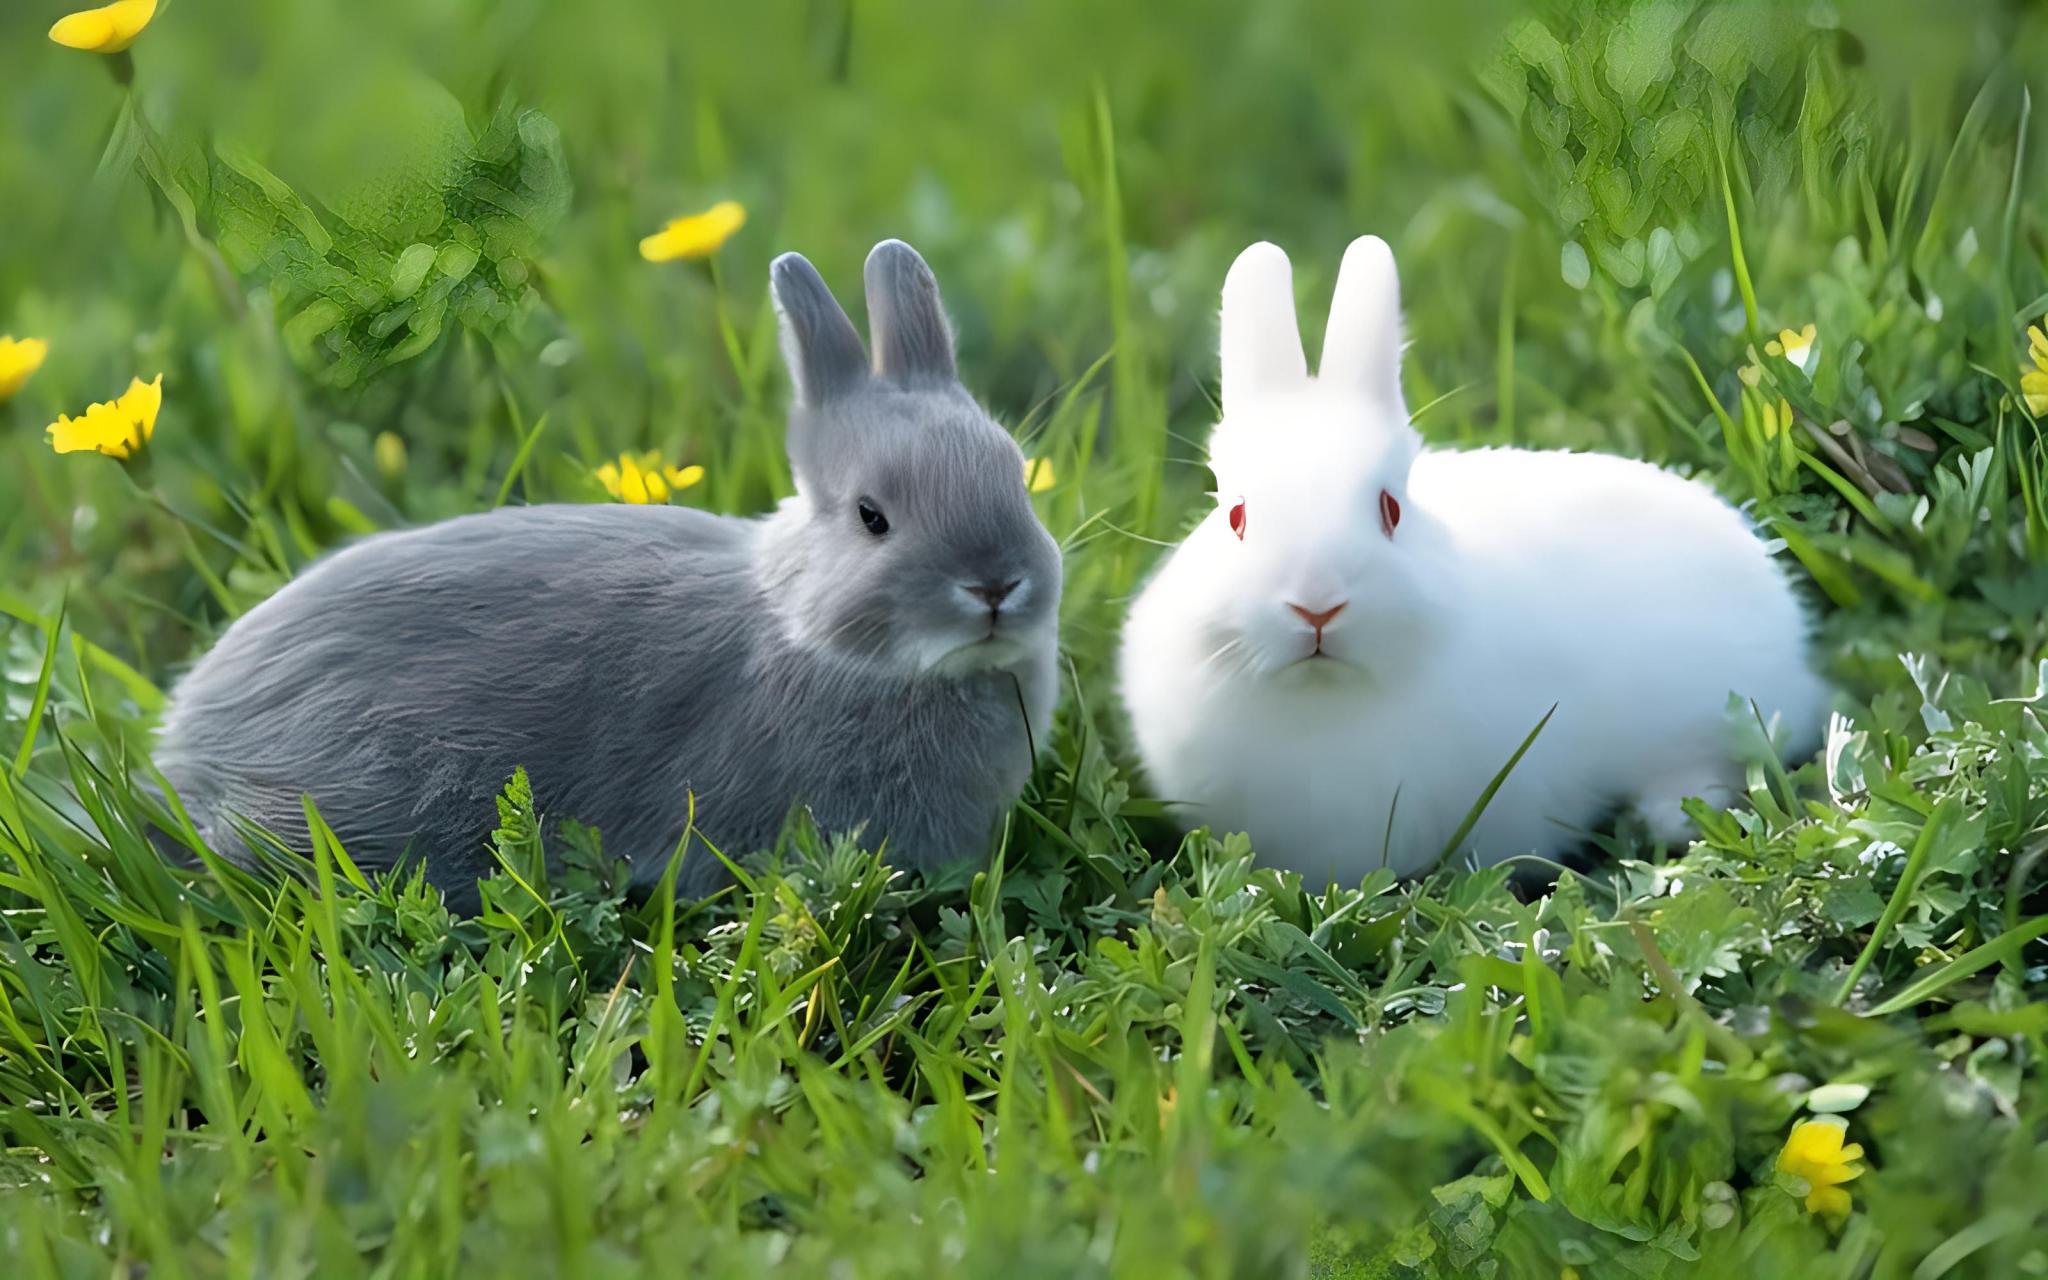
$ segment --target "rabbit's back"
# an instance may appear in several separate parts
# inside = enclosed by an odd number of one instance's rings
[[[751,524],[683,509],[566,506],[507,509],[368,539],[321,561],[237,622],[176,689],[158,746],[157,761],[211,842],[226,852],[240,851],[230,814],[249,817],[301,849],[307,836],[299,796],[310,793],[355,858],[371,866],[389,865],[409,844],[430,854],[434,880],[451,884],[481,868],[492,797],[518,765],[528,768],[545,798],[587,809],[590,823],[631,808],[619,791],[639,780],[697,691],[730,682],[748,659]]]
[[[629,858],[637,880],[656,878],[683,836],[694,797],[698,832],[733,857],[772,844],[794,805],[807,805],[828,830],[863,828],[907,866],[981,851],[993,821],[1028,777],[1031,751],[1019,700],[1048,717],[1053,687],[1050,652],[1020,679],[995,671],[962,678],[914,678],[794,646],[777,628],[755,568],[759,523],[670,508],[568,506],[511,509],[370,539],[319,564],[235,624],[176,690],[156,758],[212,847],[246,858],[234,818],[250,818],[299,851],[308,845],[301,795],[310,795],[356,862],[383,869],[409,852],[425,859],[430,879],[467,901],[476,878],[492,869],[484,840],[494,823],[493,797],[516,767],[526,768],[542,811],[600,828],[608,851]],[[722,867],[700,849],[687,861],[681,887],[699,893],[723,881]]]
[[[1603,724],[1658,726],[1674,738],[1709,730],[1702,717],[1718,721],[1731,690],[1784,717],[1793,756],[1814,750],[1825,713],[1826,688],[1807,663],[1809,618],[1784,568],[1746,518],[1704,484],[1645,462],[1610,455],[1494,449],[1424,453],[1413,469],[1416,498],[1444,522],[1461,578],[1458,591],[1472,611],[1459,624],[1465,638],[1493,650],[1493,663],[1468,652],[1476,668],[1537,698],[1565,696]]]

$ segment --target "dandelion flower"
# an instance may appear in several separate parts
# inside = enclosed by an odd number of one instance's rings
[[[91,404],[77,419],[62,415],[46,428],[46,435],[55,453],[94,451],[125,461],[141,450],[151,439],[162,402],[161,374],[148,384],[135,377],[127,390],[116,401]]]
[[[1855,1163],[1864,1155],[1860,1144],[1843,1144],[1847,1124],[1834,1116],[1800,1123],[1794,1128],[1777,1160],[1778,1171],[1804,1181],[1808,1188],[1804,1201],[1808,1212],[1836,1219],[1846,1217],[1851,1207],[1850,1193],[1840,1185],[1861,1176],[1863,1169]]]
[[[680,468],[664,465],[658,452],[648,452],[639,455],[621,454],[615,462],[608,462],[596,468],[595,475],[608,493],[616,499],[632,504],[665,503],[675,493],[696,485],[704,478],[704,467],[695,465]]]
[[[2021,381],[2022,396],[2029,413],[2037,418],[2048,416],[2048,335],[2041,324],[2028,327],[2029,354],[2033,368],[2024,372]],[[0,399],[5,397],[4,364],[0,364]]]
[[[642,258],[652,262],[663,262],[681,259],[707,257],[714,253],[743,226],[746,220],[746,210],[739,202],[726,200],[700,213],[672,220],[660,231],[641,240],[639,247]]]
[[[84,51],[105,54],[115,54],[126,50],[154,18],[159,0],[116,0],[102,7],[73,13],[58,20],[49,31],[49,38],[60,45]]]
[[[47,343],[39,339],[16,340],[10,336],[0,336],[0,402],[4,402],[17,393],[43,362],[47,352]]]
[[[1053,488],[1057,482],[1052,462],[1048,459],[1036,458],[1026,458],[1024,466],[1024,476],[1028,491],[1034,494],[1046,492]]]
[[[1766,344],[1766,353],[1776,356],[1781,355],[1797,367],[1804,374],[1810,375],[1817,357],[1817,326],[1811,323],[1798,331],[1782,329],[1777,337]]]

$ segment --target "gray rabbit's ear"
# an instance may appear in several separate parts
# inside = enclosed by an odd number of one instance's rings
[[[906,243],[891,238],[876,245],[866,260],[864,278],[877,375],[903,383],[955,381],[956,370],[952,335],[934,275],[920,255]]]
[[[1383,239],[1369,235],[1356,238],[1347,248],[1338,273],[1318,375],[1321,381],[1345,383],[1387,405],[1398,406],[1402,403],[1400,379],[1402,336],[1398,275],[1391,250]]]
[[[795,386],[798,403],[811,407],[821,406],[867,380],[867,358],[857,331],[814,267],[801,254],[790,252],[776,258],[770,268],[771,295],[779,318],[782,352]]]
[[[1306,366],[1295,312],[1291,265],[1285,252],[1269,242],[1258,242],[1244,249],[1228,271],[1222,292],[1220,359],[1223,408],[1226,414],[1263,394],[1294,389],[1306,382]]]

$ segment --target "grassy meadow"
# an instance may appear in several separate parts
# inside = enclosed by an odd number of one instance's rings
[[[2020,2],[1272,3],[675,5],[653,0],[165,0],[125,52],[79,51],[45,38],[65,0],[0,5],[0,333],[48,347],[0,349],[0,1252],[28,1278],[580,1276],[2048,1277],[2048,335],[2048,143],[2031,98],[2048,66],[2048,11]],[[237,616],[348,538],[510,502],[596,502],[653,451],[688,505],[752,513],[789,491],[768,261],[801,249],[857,315],[861,258],[883,236],[909,239],[934,265],[957,327],[962,376],[1049,470],[1036,502],[1065,551],[1065,690],[1056,732],[992,862],[918,880],[799,826],[711,902],[631,895],[598,837],[541,841],[534,798],[509,778],[483,914],[456,918],[418,881],[371,883],[328,841],[294,880],[168,867],[144,840],[150,731],[180,670]],[[1659,848],[1628,820],[1589,836],[1587,864],[1305,884],[1229,833],[1177,835],[1132,763],[1110,667],[1123,607],[1160,550],[1204,510],[1221,275],[1246,242],[1272,238],[1293,254],[1311,352],[1342,246],[1367,230],[1389,238],[1404,273],[1408,399],[1432,442],[1599,448],[1687,469],[1748,509],[1811,594],[1840,711],[1819,758],[1756,767],[1736,808],[1699,810],[1696,844]],[[161,406],[127,459],[53,449],[45,427],[162,373]],[[650,262],[641,238],[730,200],[745,222],[703,253]]]

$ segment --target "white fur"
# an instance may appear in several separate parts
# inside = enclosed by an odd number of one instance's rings
[[[1218,503],[1163,564],[1135,602],[1124,630],[1119,676],[1150,782],[1186,825],[1249,833],[1260,856],[1311,878],[1353,881],[1384,863],[1403,875],[1429,870],[1489,781],[1554,703],[1557,711],[1455,855],[1488,864],[1528,852],[1555,857],[1618,806],[1635,806],[1667,840],[1685,835],[1684,797],[1729,802],[1742,782],[1726,710],[1731,692],[1757,703],[1788,758],[1816,749],[1829,695],[1808,664],[1808,620],[1790,584],[1744,516],[1704,486],[1646,463],[1602,455],[1499,449],[1457,452],[1422,449],[1401,400],[1398,284],[1385,243],[1364,236],[1345,254],[1319,379],[1302,368],[1286,255],[1264,243],[1241,254],[1223,288],[1223,413],[1209,445]],[[1287,605],[1323,610],[1342,601],[1315,657],[1314,630]],[[1403,514],[1391,538],[1379,524],[1381,490],[1398,499]],[[1226,513],[1244,500],[1247,536],[1234,536]]]

